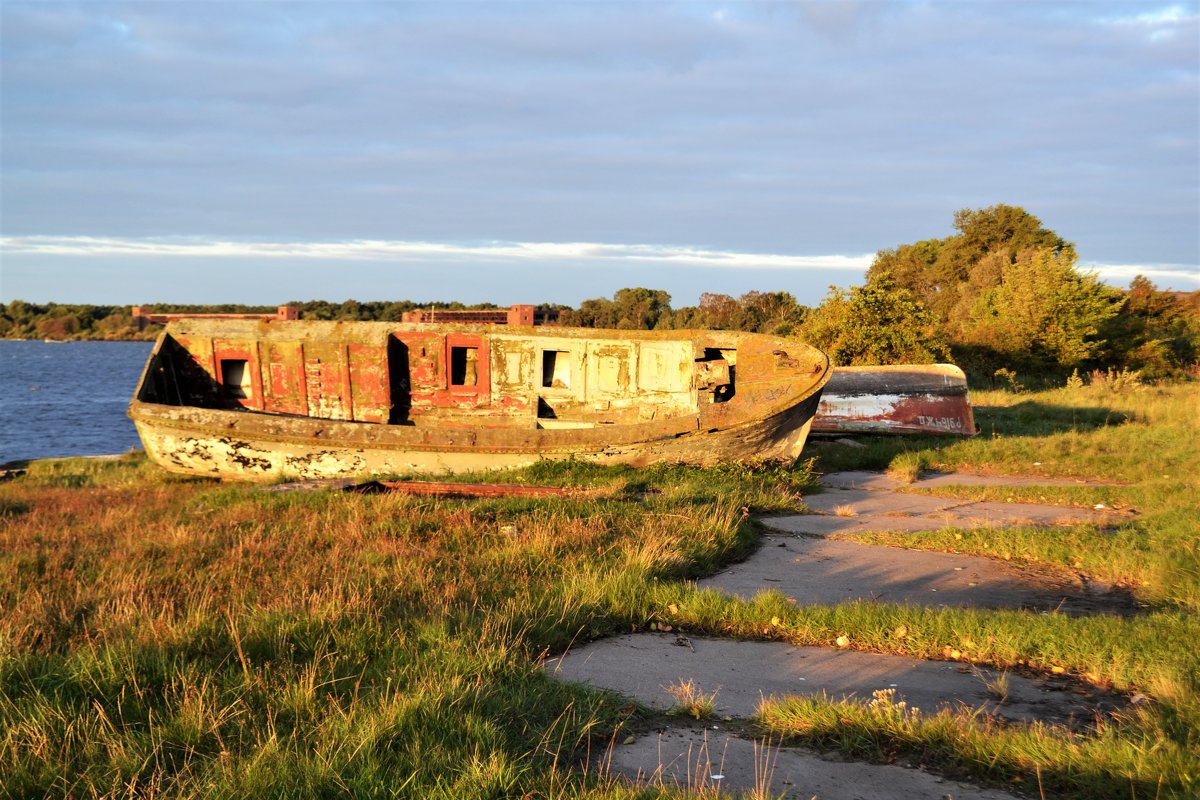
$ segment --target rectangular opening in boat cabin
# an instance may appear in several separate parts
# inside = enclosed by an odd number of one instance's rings
[[[710,401],[714,403],[722,403],[730,401],[735,396],[736,349],[705,348],[703,357],[696,362],[696,388],[711,391]]]
[[[542,357],[542,375],[541,386],[547,388],[571,388],[571,374],[570,355],[569,351],[544,350]]]
[[[444,370],[441,374],[441,388],[450,392],[439,400],[434,397],[434,403],[440,405],[444,404],[457,405],[464,403],[474,406],[487,402],[491,396],[489,353],[488,343],[480,336],[472,334],[447,333],[444,342]]]
[[[461,346],[451,346],[450,351],[450,386],[478,386],[478,348]]]
[[[227,399],[241,400],[249,398],[252,387],[252,383],[247,359],[221,359],[220,365],[222,392]]]

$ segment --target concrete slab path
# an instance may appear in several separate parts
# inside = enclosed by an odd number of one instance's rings
[[[989,528],[1007,526],[1047,527],[1080,524],[1112,525],[1132,519],[1132,513],[1108,508],[1084,508],[1028,503],[984,502],[907,493],[895,491],[901,484],[879,473],[834,473],[823,478],[827,491],[804,498],[812,514],[765,517],[761,521],[769,527],[786,532],[820,536],[847,535],[886,531],[908,532],[952,528]],[[995,477],[942,475],[912,485],[948,485],[967,482],[976,485],[1013,485]]]
[[[829,488],[848,489],[868,489],[882,491],[893,491],[905,488],[928,488],[950,486],[1114,486],[1120,484],[1073,478],[1055,478],[1032,476],[979,475],[966,473],[927,473],[912,483],[905,483],[890,477],[885,473],[866,471],[845,471],[822,476],[822,484]]]
[[[704,796],[760,791],[760,796],[788,800],[909,800],[920,798],[963,800],[1016,800],[1014,795],[945,779],[916,768],[837,761],[803,748],[779,747],[726,734],[719,730],[702,730],[695,727],[668,727],[661,732],[644,735],[631,744],[615,748],[609,764],[610,771],[641,784],[658,784],[691,788]]]
[[[939,607],[1007,608],[1072,614],[1129,613],[1135,609],[1129,599],[1105,586],[1087,584],[1077,577],[1031,574],[999,560],[960,554],[916,551],[837,540],[767,533],[759,550],[747,559],[697,583],[702,588],[712,588],[747,599],[766,589],[775,589],[802,605],[828,605],[857,600]]]
[[[766,535],[759,552],[698,584],[745,598],[774,588],[801,604],[832,604],[853,600],[892,602],[935,607],[950,606],[1027,609],[1043,613],[1131,612],[1131,598],[1068,576],[1032,575],[1002,561],[957,554],[911,551],[826,538],[837,534],[1026,525],[1112,524],[1131,518],[1129,512],[1019,503],[976,502],[897,492],[901,484],[878,473],[841,473],[824,477],[829,491],[806,498],[812,514],[761,519],[777,532]],[[616,692],[666,712],[678,702],[668,690],[690,680],[701,694],[714,695],[715,716],[745,719],[754,715],[765,697],[820,696],[869,702],[877,690],[895,690],[895,698],[929,713],[945,708],[992,714],[1017,723],[1039,721],[1082,729],[1122,706],[1123,700],[1058,676],[1031,678],[1010,674],[998,681],[996,671],[967,665],[820,647],[800,647],[778,642],[744,641],[645,633],[614,637],[575,648],[546,666],[552,676]],[[608,756],[612,771],[642,782],[665,781],[711,792],[762,790],[765,760],[752,741],[722,733],[718,730],[679,724],[615,747]],[[777,748],[767,796],[885,800],[914,797],[1009,800],[1011,795],[952,782],[916,769],[836,761],[800,748]],[[1058,481],[946,475],[921,479],[915,486],[974,485],[1077,485]]]
[[[1007,676],[1007,697],[1002,700],[989,691],[989,684],[995,685],[996,671],[956,662],[926,661],[912,658],[821,647],[802,647],[780,642],[741,641],[651,633],[638,633],[609,638],[575,648],[546,665],[547,672],[557,678],[611,690],[666,712],[678,702],[668,690],[690,680],[705,695],[715,694],[715,716],[751,718],[764,698],[800,695],[869,701],[876,690],[895,689],[895,698],[930,713],[943,708],[976,709],[1014,721],[1040,721],[1078,726],[1088,724],[1097,713],[1115,710],[1115,701],[1103,693],[1072,689],[1070,681]]]

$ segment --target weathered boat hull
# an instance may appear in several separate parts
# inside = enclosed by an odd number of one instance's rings
[[[248,480],[307,479],[388,474],[449,474],[527,466],[541,460],[579,459],[604,464],[647,465],[657,463],[684,463],[702,465],[745,459],[796,460],[806,441],[818,398],[814,396],[800,405],[760,421],[722,431],[675,434],[653,441],[606,445],[562,445],[536,450],[503,446],[483,447],[467,444],[457,448],[442,446],[415,447],[381,437],[365,442],[361,433],[342,426],[366,427],[367,423],[341,423],[336,426],[323,426],[320,437],[281,435],[274,431],[266,431],[244,419],[190,421],[184,414],[165,412],[152,419],[144,414],[134,421],[148,455],[160,465],[173,472]],[[235,412],[216,412],[221,415],[240,416]]]
[[[975,436],[976,430],[965,374],[958,367],[948,364],[857,367],[836,367],[822,394],[811,431],[820,434],[871,433]]]
[[[647,332],[356,323],[285,323],[178,325],[160,336],[130,410],[149,457],[171,471],[251,480],[302,479],[408,473],[439,474],[523,466],[542,459],[579,459],[612,464],[679,462],[702,465],[747,458],[794,459],[800,455],[830,369],[824,353],[793,341],[736,332]],[[220,407],[233,374],[244,396],[236,407]],[[472,384],[467,385],[458,348],[470,344]],[[208,399],[193,400],[207,382]],[[284,407],[293,413],[264,411]]]

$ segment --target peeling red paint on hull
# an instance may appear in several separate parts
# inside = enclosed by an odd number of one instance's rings
[[[904,365],[880,367],[837,367],[823,392],[812,430],[820,434],[851,433],[928,434],[973,436],[976,430],[965,376],[959,368],[948,364]]]
[[[605,463],[679,462],[705,464],[751,457],[793,459],[799,456],[830,369],[826,355],[807,345],[775,337],[737,332],[701,331],[658,332],[373,323],[186,321],[170,326],[158,340],[130,410],[149,455],[164,467],[179,472],[258,480],[402,473],[448,473],[526,465],[540,459],[580,458]]]

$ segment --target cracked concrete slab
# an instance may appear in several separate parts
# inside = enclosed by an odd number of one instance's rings
[[[984,523],[1018,525],[1063,525],[1083,523],[1103,523],[1123,514],[1108,509],[1102,510],[1029,503],[979,502],[953,498],[859,489],[832,489],[821,494],[806,496],[805,501],[811,511],[826,514],[836,514],[838,509],[850,511],[859,516],[924,516],[939,520],[958,520],[967,523],[977,520]]]
[[[895,492],[899,484],[875,473],[846,473],[825,477],[831,491],[807,499],[814,514],[762,519],[768,527],[808,536],[767,535],[758,553],[698,584],[745,597],[773,588],[803,604],[834,604],[853,599],[918,605],[1014,608],[1072,613],[1131,611],[1133,600],[1069,577],[1030,574],[1005,563],[972,556],[903,550],[824,538],[835,534],[1027,525],[1108,524],[1130,518],[1122,512],[1032,504],[977,502]],[[744,719],[753,715],[766,697],[811,696],[868,703],[877,690],[895,690],[895,698],[928,713],[941,709],[963,709],[1021,723],[1038,721],[1086,730],[1097,718],[1121,709],[1126,701],[1064,676],[1025,677],[1011,673],[999,681],[994,670],[967,665],[820,647],[800,647],[778,642],[741,642],[675,634],[631,634],[586,644],[546,664],[550,675],[619,693],[665,712],[678,702],[668,689],[689,681],[704,695],[714,696],[715,716]],[[768,787],[763,787],[763,755],[751,741],[694,725],[678,725],[613,748],[607,768],[640,783],[674,783],[708,792],[765,790],[768,796],[878,800],[913,797],[939,797],[1011,800],[1012,795],[949,781],[916,769],[836,761],[800,748],[775,748],[775,769]],[[957,476],[923,478],[921,485],[1072,485],[1038,479],[1018,480]]]
[[[667,634],[642,633],[609,638],[578,647],[547,663],[546,669],[553,677],[613,691],[660,710],[669,710],[677,702],[667,689],[690,680],[705,694],[715,693],[715,715],[747,718],[755,714],[763,698],[805,695],[869,701],[876,690],[895,689],[897,699],[928,712],[965,707],[1020,722],[1040,721],[1083,726],[1100,713],[1116,709],[1116,700],[1102,693],[1073,685],[1070,681],[1038,680],[1007,674],[1007,698],[1000,702],[987,688],[995,681],[996,671],[955,662],[925,661],[908,657],[817,647],[796,646],[782,642],[738,641]]]
[[[842,489],[866,489],[878,491],[893,491],[904,488],[928,488],[950,486],[1083,486],[1112,487],[1120,484],[1073,478],[1056,478],[1029,476],[980,475],[965,473],[928,473],[912,483],[905,483],[890,477],[885,473],[866,471],[847,471],[823,475],[821,481],[826,487]]]
[[[920,516],[945,513],[960,507],[971,505],[970,501],[916,494],[908,494],[856,489],[830,489],[820,494],[805,496],[805,503],[812,512],[832,514],[839,508],[849,508],[859,515],[869,514],[899,516]]]
[[[700,588],[712,588],[747,599],[764,590],[775,589],[802,605],[828,605],[857,600],[939,607],[1008,608],[1074,614],[1104,612],[1129,613],[1134,607],[1130,599],[1106,586],[1088,585],[1078,578],[1027,573],[1007,563],[982,557],[867,545],[858,542],[767,534],[759,550],[745,560],[697,583]]]
[[[976,520],[968,522],[952,519],[935,519],[923,516],[908,517],[900,516],[843,516],[811,514],[769,517],[760,517],[760,522],[767,527],[781,532],[822,537],[880,532],[910,532],[936,530],[947,528],[971,529],[1003,526],[1007,523],[999,521],[989,523]]]
[[[1015,796],[998,790],[980,788],[940,777],[919,769],[898,766],[835,761],[807,749],[775,746],[768,743],[750,741],[715,730],[704,730],[694,727],[671,727],[639,737],[633,743],[617,745],[605,758],[608,771],[642,784],[677,786],[708,794],[760,791],[760,796],[790,800],[907,800],[914,798],[952,798],[956,800],[1015,800]]]
[[[760,519],[768,527],[787,532],[821,536],[887,531],[905,532],[951,528],[988,528],[1002,526],[1023,526],[1046,527],[1080,524],[1111,525],[1131,519],[1130,513],[1108,509],[1092,509],[1025,503],[983,502],[872,489],[834,489],[804,498],[812,514],[766,517]]]

